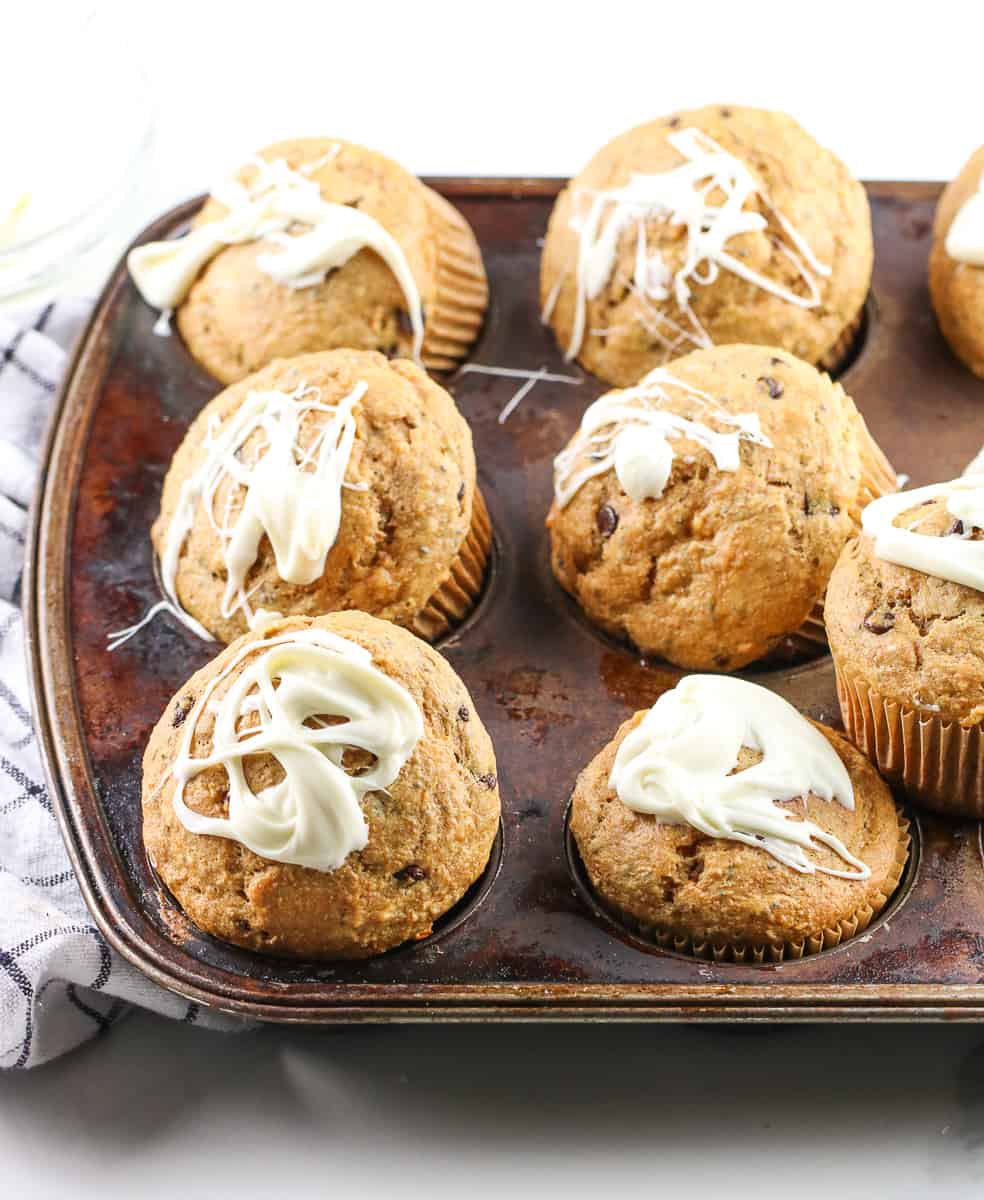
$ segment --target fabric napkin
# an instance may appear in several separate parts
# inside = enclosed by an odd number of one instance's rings
[[[89,301],[65,300],[10,317],[0,313],[0,1067],[23,1068],[41,1064],[110,1029],[134,1004],[178,1020],[230,1030],[246,1028],[245,1022],[213,1013],[159,988],[109,950],[85,907],[61,839],[45,784],[31,718],[21,612],[19,606],[28,508],[36,481],[40,444],[70,347],[92,305]]]

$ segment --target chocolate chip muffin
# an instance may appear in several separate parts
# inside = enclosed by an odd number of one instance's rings
[[[786,114],[736,106],[710,106],[675,114],[634,128],[605,145],[560,194],[551,216],[541,264],[541,304],[565,354],[612,385],[631,386],[648,371],[694,349],[722,343],[754,343],[779,348],[830,370],[844,358],[858,329],[871,280],[873,249],[869,207],[864,189],[835,155],[821,147]]]
[[[486,868],[498,827],[499,803],[493,747],[465,687],[444,659],[405,630],[358,612],[275,621],[235,642],[178,690],[152,734],[143,761],[144,837],[149,859],[186,914],[206,933],[251,950],[304,958],[365,958],[429,933],[433,922],[457,903]]]
[[[944,190],[936,210],[929,264],[929,279],[931,298],[942,332],[957,357],[976,375],[984,378],[984,191],[984,146],[975,152],[956,178]]]
[[[735,670],[765,655],[790,635],[815,637],[819,605],[841,547],[857,532],[862,507],[873,497],[895,489],[895,476],[842,386],[784,351],[754,346],[723,346],[692,353],[652,372],[635,388],[608,393],[586,411],[579,431],[555,462],[555,499],[548,518],[554,575],[597,626],[642,651],[688,669]]]
[[[920,568],[903,562],[914,551],[974,561],[983,550],[984,531],[949,511],[950,490],[963,481],[984,488],[984,475],[895,496],[880,525],[875,524],[876,505],[865,511],[865,533],[845,547],[832,574],[825,610],[826,626],[837,675],[838,693],[846,731],[859,747],[917,803],[954,816],[984,817],[984,665],[979,636],[984,620],[984,591],[944,575],[945,562]],[[908,535],[893,549],[894,530]]]
[[[137,248],[128,258],[132,276],[145,297],[159,308],[175,308],[178,329],[193,356],[223,384],[239,380],[278,358],[340,347],[379,351],[394,357],[413,357],[432,370],[449,370],[466,354],[480,327],[487,302],[487,284],[480,251],[468,224],[452,205],[393,161],[364,147],[332,138],[291,139],[265,148],[231,180],[218,185],[194,220],[188,237]]]
[[[655,709],[632,716],[578,777],[571,801],[570,828],[591,884],[603,906],[633,930],[664,947],[706,959],[745,962],[793,960],[836,945],[862,931],[884,907],[899,883],[908,853],[908,827],[875,769],[843,736],[794,714],[806,729],[801,734],[808,757],[833,753],[834,768],[826,767],[829,778],[846,780],[848,796],[820,795],[822,781],[796,798],[769,789],[769,777],[778,788],[771,746],[753,750],[737,738],[720,762],[720,779],[695,778],[685,750],[675,775],[660,771],[660,763],[677,762],[675,753],[696,731],[705,745],[714,742],[714,732],[676,717],[676,737],[660,736],[647,747],[657,756],[636,779],[645,781],[641,797],[627,784],[637,752],[630,739],[644,737]],[[726,788],[735,789],[762,764],[768,758],[756,798],[768,824],[779,832],[770,836],[707,826],[711,814],[729,813]],[[711,677],[691,676],[674,690],[701,688]],[[717,785],[718,804],[704,812],[700,801]],[[711,682],[755,688],[744,681],[715,677]],[[805,830],[812,833],[803,843],[782,841]],[[733,700],[743,715],[748,698],[741,694]],[[748,812],[747,798],[733,812]],[[792,786],[809,781],[808,770]],[[685,705],[688,714],[695,702],[691,695]]]
[[[164,483],[160,514],[151,531],[165,590],[176,614],[200,634],[228,642],[244,632],[258,613],[313,616],[341,609],[359,609],[409,627],[431,641],[464,619],[482,589],[492,531],[477,483],[471,433],[449,394],[411,361],[389,360],[373,351],[334,350],[278,361],[220,393],[200,412],[175,455]]]

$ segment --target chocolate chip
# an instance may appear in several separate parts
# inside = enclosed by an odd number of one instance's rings
[[[721,117],[726,118],[730,118],[732,115],[732,109],[728,107],[722,107],[720,110]]]
[[[774,366],[783,365],[784,360],[778,357],[770,357],[770,364]]]
[[[681,118],[678,116],[674,116],[668,119],[668,125],[672,128],[677,128],[681,122]]]
[[[459,487],[457,494],[457,499],[459,503],[463,500],[465,495],[466,489],[464,481],[462,481]]]
[[[803,510],[806,515],[810,516],[820,513],[831,516],[838,516],[841,510],[839,506],[828,500],[818,499],[813,499],[804,494]]]
[[[606,504],[599,509],[596,516],[596,523],[598,530],[603,537],[607,538],[611,536],[617,528],[619,521],[619,515],[615,509]]]
[[[464,705],[458,708],[457,715],[459,720],[465,722],[470,721],[470,710]]]
[[[172,726],[175,728],[181,727],[192,708],[194,703],[194,697],[190,695],[186,695],[181,701],[174,713],[172,720]]]
[[[896,618],[894,612],[888,609],[882,610],[875,609],[868,613],[863,622],[864,628],[875,635],[881,635],[890,631],[894,626]]]
[[[406,866],[394,874],[394,878],[400,881],[418,882],[427,878],[427,871],[423,868],[416,864],[411,863]]]
[[[948,535],[963,536],[965,529],[963,522],[959,519],[956,518],[948,530]]]
[[[776,399],[782,396],[785,388],[781,382],[770,376],[763,376],[758,378],[757,382],[765,387],[771,399]]]
[[[495,774],[491,773],[487,773],[477,777],[477,782],[485,788],[489,790],[494,790],[497,786],[497,778]]]

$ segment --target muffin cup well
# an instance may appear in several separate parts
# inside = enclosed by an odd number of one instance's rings
[[[410,626],[413,632],[425,640],[432,642],[462,623],[476,605],[483,589],[492,543],[492,529],[491,522],[481,491],[476,487],[473,500],[471,527],[447,575],[426,605],[416,616]]]
[[[842,717],[847,735],[884,775],[900,785],[915,803],[951,817],[984,818],[984,738],[980,724],[966,728],[955,722],[945,722],[938,714],[905,706],[885,698],[872,687],[835,661],[837,688]]]
[[[873,904],[866,904],[832,927],[821,929],[798,942],[764,943],[715,942],[677,934],[640,923],[622,914],[614,913],[592,886],[592,893],[603,910],[624,924],[631,932],[663,949],[704,961],[756,964],[794,961],[835,947],[862,933],[887,905],[898,888],[907,864],[911,847],[910,826],[902,811],[897,809],[899,825],[899,844],[892,872]]]
[[[437,249],[435,276],[435,294],[425,315],[425,333],[422,350],[423,365],[434,371],[452,370],[466,356],[481,328],[488,302],[488,285],[480,250],[471,228],[458,211],[444,197],[425,187]]]

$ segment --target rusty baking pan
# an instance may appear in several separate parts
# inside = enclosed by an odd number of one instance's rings
[[[114,948],[155,980],[192,1000],[269,1020],[304,1022],[446,1020],[974,1020],[984,1018],[984,864],[979,826],[920,815],[914,823],[914,856],[894,902],[863,936],[811,958],[775,965],[712,964],[657,950],[620,929],[593,900],[564,827],[568,797],[578,771],[634,709],[649,705],[676,677],[592,631],[551,578],[543,519],[551,496],[551,462],[602,385],[566,364],[537,314],[538,248],[559,183],[551,180],[431,180],[464,213],[480,240],[492,287],[490,314],[468,364],[447,381],[474,432],[481,482],[497,531],[494,569],[480,609],[441,649],[466,682],[496,744],[504,812],[502,838],[484,879],[427,941],[362,963],[290,964],[241,951],[204,936],[185,918],[149,870],[140,833],[140,758],[149,732],[173,691],[209,657],[210,649],[163,615],[115,653],[107,651],[107,632],[132,623],[159,597],[148,535],[166,467],[189,422],[220,386],[196,366],[179,339],[154,336],[155,314],[141,302],[121,265],[111,277],[78,348],[54,417],[34,517],[25,595],[38,722],[53,802],[93,918]],[[935,327],[926,287],[926,257],[937,184],[871,184],[876,244],[875,278],[862,342],[843,379],[891,460],[917,484],[957,475],[984,439],[984,386],[953,360]],[[752,673],[815,717],[837,723],[830,658]],[[473,365],[541,369],[581,382],[539,381],[504,425],[497,420],[517,381],[467,370]],[[162,217],[141,236],[159,239],[182,226],[200,203],[194,200]]]

